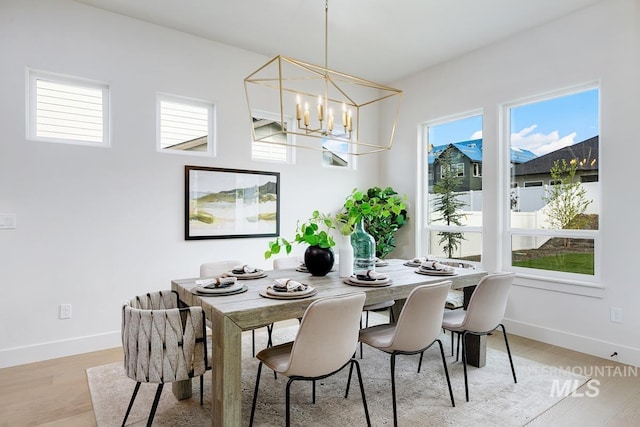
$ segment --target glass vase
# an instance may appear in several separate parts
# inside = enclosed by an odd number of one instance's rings
[[[351,236],[351,244],[353,248],[353,270],[354,274],[364,274],[368,270],[375,271],[375,260],[376,246],[375,239],[364,229],[364,219],[361,219],[356,225],[355,229]]]

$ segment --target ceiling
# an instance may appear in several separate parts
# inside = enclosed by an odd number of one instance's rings
[[[332,0],[329,4],[328,39],[328,68],[381,83],[387,83],[521,32],[553,20],[602,0]],[[280,54],[324,66],[325,1],[319,0],[75,0],[82,3],[244,49],[270,57]]]

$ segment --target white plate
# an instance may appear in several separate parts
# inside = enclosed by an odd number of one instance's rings
[[[230,295],[242,293],[248,290],[247,286],[242,284],[238,284],[223,288],[217,288],[211,289],[207,288],[197,287],[192,288],[192,293],[199,295],[217,296]]]
[[[235,277],[239,279],[239,280],[250,279],[256,279],[260,278],[267,277],[267,273],[264,272],[264,270],[259,270],[253,273],[235,273],[231,271],[225,273],[229,276]]]
[[[354,275],[348,278],[352,283],[359,284],[364,284],[368,285],[373,284],[384,284],[388,283],[391,279],[389,278],[383,279],[369,280],[365,280],[359,279]]]
[[[420,269],[420,268],[415,270],[416,273],[425,275],[438,276],[454,276],[458,274],[454,271],[448,271],[430,270]]]
[[[412,267],[418,267],[422,264],[420,263],[416,263],[409,261],[406,262],[402,264],[405,266]]]
[[[259,293],[262,297],[277,299],[297,299],[309,297],[315,295],[318,291],[313,287],[309,286],[306,291],[292,292],[283,292],[273,291],[271,286],[260,290]]]
[[[378,281],[363,281],[358,283],[354,282],[352,282],[350,278],[348,278],[343,280],[344,283],[348,285],[362,287],[382,287],[391,285],[392,281],[390,280],[384,282]]]

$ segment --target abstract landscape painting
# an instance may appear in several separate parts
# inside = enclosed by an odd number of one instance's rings
[[[270,172],[190,166],[185,166],[185,240],[198,239],[233,238],[250,237],[273,237],[279,235],[279,172]]]

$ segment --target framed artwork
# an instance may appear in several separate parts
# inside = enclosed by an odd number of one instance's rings
[[[186,165],[185,170],[185,240],[260,237],[277,237],[280,231],[279,214],[280,173],[271,172],[192,166]]]

